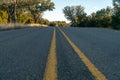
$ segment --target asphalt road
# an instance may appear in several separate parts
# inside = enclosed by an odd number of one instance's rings
[[[58,78],[53,80],[96,80],[96,76],[94,74],[89,68],[90,67],[85,65],[84,59],[80,58],[77,53],[63,35],[57,27],[56,29],[52,27],[53,28],[30,28],[15,30],[5,31],[1,31],[0,34],[0,80],[43,80],[43,79],[47,80],[51,80],[53,78],[49,79],[43,77],[45,77],[47,72],[46,68],[50,66],[46,64],[48,64],[52,65],[54,69],[49,72],[48,75],[51,75],[52,71],[56,70],[56,73],[51,76],[54,76]],[[120,80],[120,32],[118,31],[105,29],[89,28],[60,28],[68,37],[82,52],[89,60],[92,64],[94,64],[97,69],[109,80]],[[51,53],[51,57],[55,52],[54,57],[55,58],[49,58],[50,50],[52,46],[54,51]],[[50,61],[52,61],[56,60],[57,64],[53,64],[49,63],[49,59],[53,59]],[[56,42],[52,44],[51,43],[52,41]],[[53,37],[53,34],[57,34],[55,35]],[[99,79],[97,80],[103,80],[101,79],[103,78]],[[52,32],[55,30],[55,33]]]
[[[108,80],[120,80],[120,32],[118,31],[111,30],[105,29],[101,29],[93,28],[95,29],[91,28],[92,29],[84,28],[80,28],[82,29],[76,28],[64,28],[62,29],[68,36],[80,49],[92,62],[94,64],[95,64],[98,69],[106,76]]]
[[[43,79],[43,75],[45,70],[46,61],[47,57],[51,42],[52,34],[52,28],[31,28],[29,29],[23,29],[17,30],[5,31],[0,32],[0,80],[41,80]]]

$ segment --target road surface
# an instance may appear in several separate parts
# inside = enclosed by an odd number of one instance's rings
[[[1,31],[0,34],[0,80],[120,80],[120,32],[118,31],[106,29],[90,28],[58,28],[50,27],[48,28],[30,28],[15,30],[5,31]]]

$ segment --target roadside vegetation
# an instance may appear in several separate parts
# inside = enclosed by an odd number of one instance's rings
[[[21,26],[19,25],[23,24],[38,24],[45,25],[49,25],[49,21],[46,19],[42,18],[44,12],[47,11],[53,11],[51,10],[55,9],[55,5],[52,1],[51,3],[51,0],[0,0],[0,24],[2,24],[1,26],[1,28],[4,28],[5,26],[2,26],[2,25],[6,25],[6,26],[8,25],[10,25],[9,24],[13,26],[13,24]],[[9,27],[11,26],[8,26],[8,28]]]
[[[0,16],[2,18],[2,15],[4,15],[4,14],[8,16],[6,16],[7,18],[3,17],[4,19],[0,19],[0,22],[5,23],[7,22],[7,23],[13,23],[13,22],[16,23],[17,21],[18,23],[39,23],[40,20],[44,20],[42,19],[42,15],[45,11],[49,10],[49,11],[52,11],[53,9],[55,9],[54,4],[53,2],[51,2],[51,0],[0,0]],[[6,19],[5,21],[4,19]],[[9,2],[8,2],[9,1]]]
[[[108,7],[97,11],[97,12],[90,14],[92,15],[87,15],[87,14],[84,10],[85,8],[84,7],[80,5],[76,6],[68,6],[64,7],[63,12],[67,20],[68,19],[70,22],[71,20],[71,26],[74,27],[95,27],[110,28],[120,30],[120,0],[113,0],[113,5],[114,7],[112,8],[108,6]]]
[[[43,18],[43,15],[45,11],[53,11],[55,8],[55,3],[50,0],[0,0],[0,29],[15,29],[22,28],[24,27],[33,25],[34,26],[53,26],[60,27],[64,26],[69,27],[67,26],[78,27],[93,27],[108,28],[120,30],[120,0],[113,0],[113,8],[109,7],[109,6],[103,9],[97,11],[89,15],[83,10],[85,9],[84,7],[80,5],[74,6],[68,6],[64,7],[63,12],[66,18],[66,19],[70,21],[70,23],[66,23],[65,21],[54,21],[50,22],[49,20]],[[34,25],[35,24],[37,25]]]
[[[50,22],[49,20],[43,18],[43,15],[45,11],[51,11],[55,9],[55,4],[50,0],[0,0],[0,29],[2,30],[17,29],[22,28],[28,26],[26,27],[30,26],[28,27],[35,26],[69,26],[69,24],[64,21],[54,21]]]
[[[54,26],[59,27],[69,27],[70,25],[71,24],[64,22],[66,21],[54,21],[50,22],[49,26],[53,26],[54,28]]]

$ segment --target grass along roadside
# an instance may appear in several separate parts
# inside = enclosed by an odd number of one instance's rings
[[[35,24],[0,24],[0,31],[10,30],[19,29],[25,28],[38,27],[47,27],[47,25]]]

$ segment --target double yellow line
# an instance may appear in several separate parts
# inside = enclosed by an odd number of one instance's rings
[[[44,80],[57,80],[57,66],[56,51],[56,36],[55,31],[56,33],[55,29],[54,29],[52,41],[50,51],[48,58],[48,60],[45,72],[44,76]],[[107,79],[97,68],[84,54],[85,53],[82,53],[80,49],[73,43],[63,31],[59,28],[60,31],[65,38],[69,43],[74,50],[80,58],[84,63],[89,70],[95,78],[97,80],[107,80]]]
[[[50,48],[50,52],[48,56],[48,60],[47,58],[48,61],[46,65],[45,73],[44,76],[43,80],[57,80],[57,64],[56,51],[56,30],[54,29],[52,40],[51,47]]]

